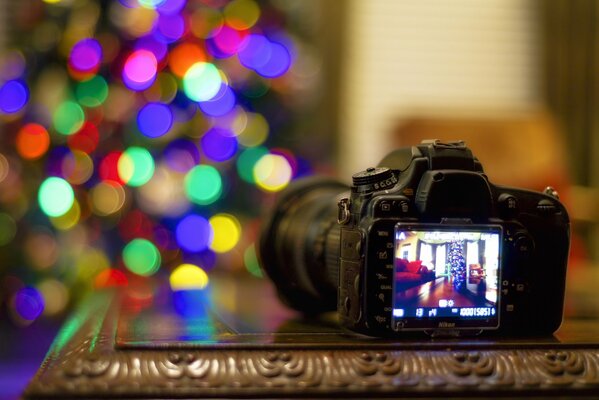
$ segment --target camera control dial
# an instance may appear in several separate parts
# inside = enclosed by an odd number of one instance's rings
[[[371,167],[352,176],[354,190],[358,192],[368,192],[388,189],[394,186],[398,182],[396,175],[388,167]]]

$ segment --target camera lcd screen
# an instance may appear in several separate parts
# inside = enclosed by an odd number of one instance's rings
[[[393,326],[395,330],[460,328],[475,329],[493,329],[499,326],[499,284],[500,280],[502,229],[499,225],[471,226],[448,226],[417,224],[408,225],[400,223],[394,229],[394,295],[392,316]]]

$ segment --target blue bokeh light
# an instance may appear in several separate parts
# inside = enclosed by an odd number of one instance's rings
[[[139,130],[143,135],[152,138],[156,138],[162,136],[168,132],[172,126],[173,120],[173,115],[168,105],[161,103],[149,103],[142,107],[137,116],[137,122]]]
[[[238,53],[238,57],[241,64],[250,69],[254,69],[262,67],[269,61],[272,52],[270,41],[262,35],[252,34],[246,37],[240,46],[240,50]]]
[[[291,56],[289,50],[284,45],[275,42],[271,42],[270,47],[271,52],[269,60],[263,65],[255,68],[255,71],[260,75],[267,78],[274,78],[283,75],[291,67]]]
[[[26,85],[22,82],[18,80],[9,80],[0,87],[0,110],[5,113],[9,114],[18,112],[27,104],[29,97],[29,91]]]
[[[200,252],[206,249],[212,241],[213,234],[211,226],[207,219],[199,215],[193,214],[189,214],[180,221],[177,225],[175,234],[177,242],[184,250],[191,252]]]
[[[33,321],[44,311],[44,301],[40,292],[32,287],[23,287],[15,294],[14,301],[14,309],[21,318],[28,321]]]

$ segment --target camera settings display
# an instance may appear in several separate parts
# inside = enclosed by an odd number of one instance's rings
[[[451,328],[462,329],[496,329],[499,325],[499,311],[502,229],[499,225],[455,226],[398,223],[394,230],[392,324],[393,330],[430,330]]]

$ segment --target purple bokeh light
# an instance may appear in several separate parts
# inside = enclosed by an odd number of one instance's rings
[[[216,96],[212,99],[207,101],[199,102],[199,107],[203,113],[207,115],[216,117],[225,115],[232,110],[235,106],[236,102],[236,98],[234,93],[227,84],[222,84],[220,89]]]
[[[69,57],[69,65],[75,70],[81,72],[92,72],[97,70],[102,60],[102,48],[100,44],[97,40],[90,38],[86,38],[76,43],[72,48]]]
[[[200,162],[200,154],[199,150],[194,142],[183,138],[179,138],[169,143],[164,150],[163,156],[168,166],[173,170],[184,173],[188,171]]]
[[[236,137],[232,133],[220,128],[213,128],[206,132],[201,139],[201,146],[204,153],[208,158],[214,161],[220,162],[228,160],[234,156],[237,150],[238,144]]]

